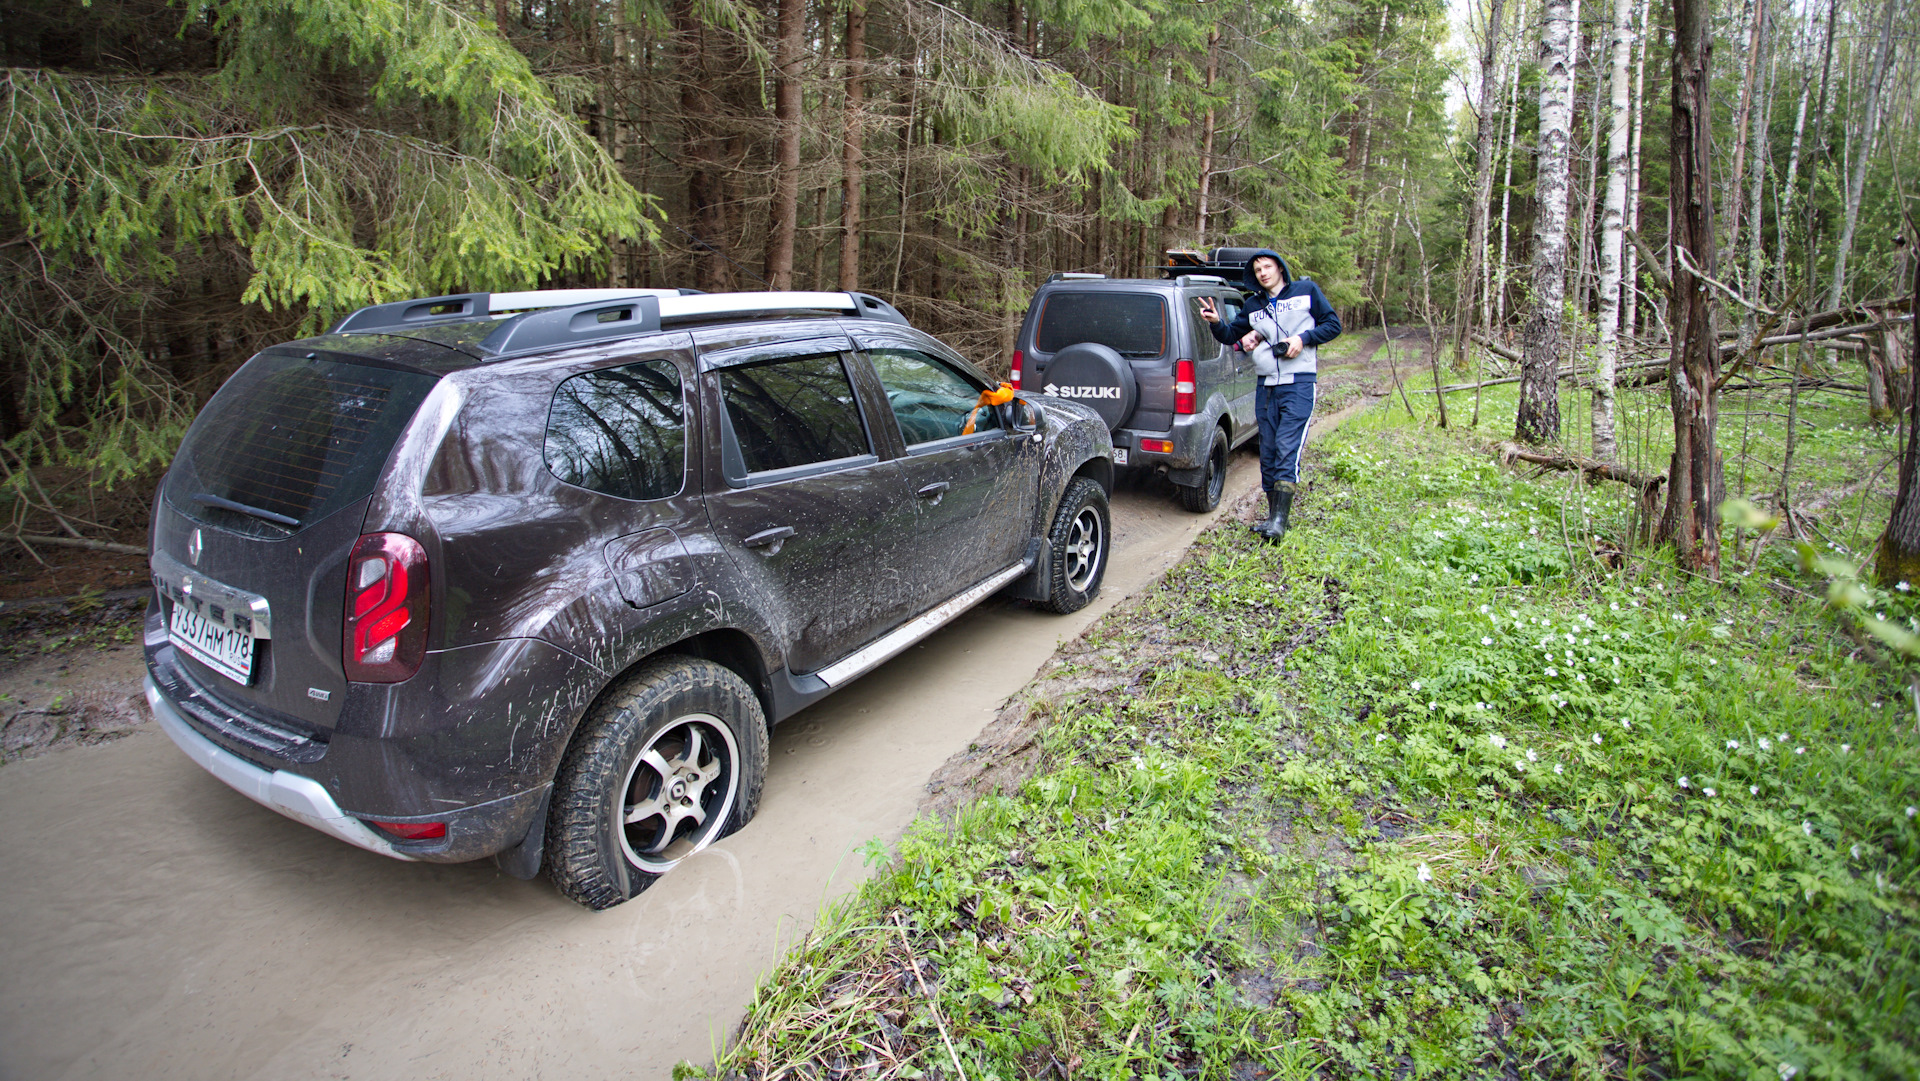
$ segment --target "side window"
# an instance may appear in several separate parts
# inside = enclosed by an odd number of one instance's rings
[[[729,426],[739,453],[738,474],[765,472],[866,455],[870,451],[854,393],[839,354],[824,354],[723,369],[717,375]]]
[[[968,416],[973,413],[979,399],[980,387],[942,361],[917,350],[905,348],[875,348],[870,355],[908,447],[961,435]],[[975,432],[995,430],[1001,425],[997,409],[981,408],[975,418]]]
[[[1214,337],[1210,326],[1200,314],[1200,296],[1190,296],[1187,301],[1192,338],[1193,358],[1197,360],[1209,360],[1219,356],[1222,346]],[[1216,308],[1223,322],[1231,321],[1226,305],[1216,300]]]
[[[656,499],[679,492],[684,474],[685,425],[682,389],[677,369],[670,361],[658,360],[593,371],[569,378],[556,391],[550,411],[543,455],[551,472],[567,483],[627,499]]]

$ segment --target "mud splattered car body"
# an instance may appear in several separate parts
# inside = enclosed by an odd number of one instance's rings
[[[603,908],[752,815],[765,765],[765,729],[884,661],[982,599],[1004,590],[1063,612],[1087,602],[1105,570],[1112,446],[1099,416],[1075,403],[1035,396],[975,409],[986,376],[865,294],[600,295],[577,292],[432,298],[360,311],[326,335],[271,348],[249,362],[201,413],[156,499],[151,552],[157,594],[146,621],[149,702],[168,733],[197,762],[257,801],[359,846],[402,859],[453,862],[491,856],[522,878],[547,865],[568,895]],[[681,691],[722,703],[671,705]]]

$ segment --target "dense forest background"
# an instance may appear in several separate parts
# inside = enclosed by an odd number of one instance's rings
[[[1597,340],[1664,341],[1674,261],[1670,129],[1674,4],[1513,0],[1210,0],[665,0],[200,0],[10,0],[0,33],[6,63],[0,143],[0,471],[24,493],[28,466],[66,465],[106,483],[163,465],[192,413],[255,348],[323,326],[358,305],[404,296],[559,284],[868,290],[892,300],[919,324],[1002,372],[1029,292],[1052,271],[1148,274],[1169,247],[1273,245],[1326,288],[1349,325],[1424,323],[1465,371],[1473,337],[1514,362],[1532,309],[1549,306],[1565,329],[1547,344],[1565,364]],[[1834,310],[1908,292],[1900,192],[1920,186],[1916,0],[1685,0],[1707,17],[1713,265],[1704,268],[1728,335],[1781,329],[1760,314]],[[1890,413],[1905,405],[1899,348],[1879,352]],[[1842,362],[1874,352],[1873,342],[1834,339]]]

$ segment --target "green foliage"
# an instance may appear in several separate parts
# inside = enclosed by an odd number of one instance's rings
[[[560,271],[601,261],[608,235],[652,239],[651,203],[628,185],[572,113],[588,87],[537,76],[522,55],[461,7],[425,0],[227,0],[187,15],[219,44],[217,66],[156,76],[17,68],[4,72],[5,112],[0,118],[0,215],[31,249],[32,260],[9,267],[24,292],[0,319],[6,344],[26,359],[24,429],[9,442],[22,459],[90,463],[108,480],[165,458],[192,403],[167,385],[139,328],[142,308],[202,284],[178,281],[183,259],[200,267],[210,251],[232,251],[246,266],[239,302],[295,315],[305,331],[365,303],[444,291],[529,287]],[[85,292],[114,297],[112,310],[32,310]],[[77,406],[90,420],[75,430],[60,418]]]
[[[1805,597],[1793,562],[1722,585],[1681,576],[1656,557],[1613,571],[1595,557],[1621,540],[1589,532],[1560,482],[1519,479],[1483,454],[1377,408],[1322,443],[1296,532],[1275,549],[1230,523],[1214,532],[1130,614],[1108,618],[1054,678],[1090,681],[1043,733],[1046,767],[1016,795],[979,800],[950,823],[920,823],[868,887],[762,986],[740,1040],[712,1076],[867,1063],[878,1077],[953,1076],[946,1038],[968,1077],[1028,1077],[1069,1062],[1074,1076],[1490,1076],[1910,1077],[1920,1067],[1919,824],[1920,777],[1903,662],[1865,653],[1824,599]],[[1911,592],[1858,589],[1878,620],[1911,627]],[[910,956],[923,966],[931,996],[897,989]]]

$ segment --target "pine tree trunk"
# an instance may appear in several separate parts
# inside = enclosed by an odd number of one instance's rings
[[[1598,322],[1598,353],[1592,403],[1593,457],[1607,462],[1617,455],[1614,416],[1615,373],[1617,366],[1625,218],[1630,152],[1631,104],[1630,62],[1633,49],[1633,0],[1615,0],[1611,62],[1607,179],[1600,253],[1600,306]]]
[[[775,68],[775,152],[774,187],[765,264],[768,288],[779,291],[792,289],[798,212],[802,92],[800,69],[804,55],[805,0],[779,0]]]
[[[1198,181],[1196,227],[1196,245],[1206,247],[1209,228],[1209,200],[1212,177],[1216,114],[1211,98],[1218,71],[1219,33],[1217,24],[1209,28],[1205,89],[1209,102],[1205,113]]]
[[[1573,90],[1573,64],[1577,51],[1577,0],[1546,0],[1541,53],[1542,77],[1536,187],[1538,200],[1532,273],[1532,304],[1524,331],[1519,406],[1514,437],[1523,443],[1540,444],[1559,440],[1561,424],[1557,387],[1562,335],[1567,244],[1570,126]]]
[[[1906,442],[1900,468],[1896,494],[1888,525],[1881,539],[1876,556],[1876,577],[1883,586],[1920,582],[1920,467],[1920,415],[1920,392],[1908,394]],[[1911,269],[1909,310],[1920,311],[1920,255],[1906,259]],[[1907,370],[1913,378],[1920,381],[1920,324],[1916,324],[1911,334]]]
[[[1467,343],[1473,309],[1475,287],[1479,284],[1486,247],[1496,135],[1494,124],[1494,99],[1501,91],[1495,72],[1504,20],[1504,0],[1491,0],[1485,21],[1476,106],[1476,164],[1474,193],[1469,202],[1470,221],[1465,255],[1457,281],[1452,350],[1452,362],[1454,369],[1464,371],[1468,364]]]
[[[1673,0],[1674,29],[1670,139],[1673,229],[1669,244],[1674,252],[1669,319],[1672,338],[1669,383],[1675,445],[1669,471],[1668,499],[1656,541],[1672,541],[1682,567],[1718,579],[1720,563],[1718,511],[1722,495],[1722,461],[1717,445],[1717,389],[1720,356],[1708,288],[1693,272],[1715,265],[1715,240],[1713,223],[1710,59],[1712,40],[1709,0]]]
[[[692,0],[683,0],[675,6],[675,23],[684,57],[680,90],[688,215],[690,221],[694,287],[707,291],[722,291],[728,288],[727,264],[722,253],[726,234],[721,147],[715,134],[718,75],[712,68],[708,30]]]
[[[866,49],[865,40],[866,0],[848,0],[845,35],[846,74],[842,156],[842,197],[838,283],[840,289],[852,291],[859,287],[860,257],[861,204],[864,185],[863,143]]]

